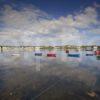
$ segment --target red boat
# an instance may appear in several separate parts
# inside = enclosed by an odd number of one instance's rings
[[[47,57],[56,57],[56,54],[50,53],[49,54],[48,52]]]
[[[100,55],[100,50],[98,50],[96,51],[95,52],[96,55]]]

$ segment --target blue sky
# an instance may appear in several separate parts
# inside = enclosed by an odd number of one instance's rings
[[[65,45],[69,44],[74,45],[100,45],[100,0],[75,0],[77,1],[69,0],[0,0],[0,44],[3,45]]]
[[[0,7],[4,6],[6,4],[11,5],[15,7],[17,10],[19,7],[19,5],[29,5],[31,4],[46,12],[47,13],[48,13],[54,17],[65,16],[70,13],[71,13],[84,9],[86,7],[91,6],[96,2],[98,4],[100,4],[100,0],[74,0],[76,1],[70,0],[0,0]]]

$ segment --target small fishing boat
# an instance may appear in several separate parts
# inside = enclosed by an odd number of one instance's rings
[[[69,57],[80,57],[80,54],[68,54]]]
[[[47,56],[48,57],[56,57],[56,54],[52,53],[48,53]]]
[[[100,55],[100,50],[96,50],[98,51],[95,51],[95,55]]]
[[[86,54],[86,56],[93,56],[95,54]]]
[[[35,56],[42,56],[42,53],[35,53]]]
[[[94,52],[92,51],[87,51],[86,54],[86,56],[93,56],[94,54]]]

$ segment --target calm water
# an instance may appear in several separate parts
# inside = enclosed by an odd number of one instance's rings
[[[80,53],[80,57],[70,57],[64,52],[66,51],[61,51],[57,50],[59,51],[55,51],[57,55],[56,57],[47,57],[46,54],[50,51],[40,51],[43,52],[43,55],[39,57],[34,55],[35,52],[21,52],[17,53],[11,52],[6,52],[0,53],[0,100],[100,100],[100,56],[90,55],[92,56],[86,56],[87,52],[83,51],[79,52],[73,51],[76,53]]]

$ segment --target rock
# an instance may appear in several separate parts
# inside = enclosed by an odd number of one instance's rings
[[[10,95],[12,96],[13,94],[11,91]]]
[[[96,93],[92,91],[88,92],[87,91],[87,95],[91,97],[96,97]]]

